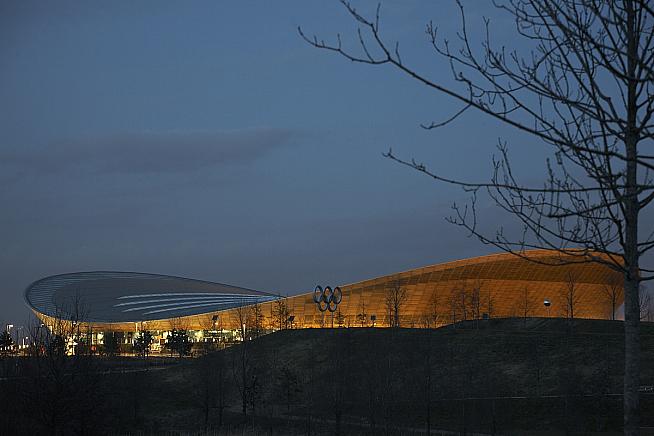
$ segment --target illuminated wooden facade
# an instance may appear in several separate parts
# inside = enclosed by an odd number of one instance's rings
[[[341,286],[343,298],[335,312],[320,312],[311,292],[282,299],[256,303],[264,328],[278,328],[280,304],[288,308],[283,320],[286,327],[298,328],[371,326],[384,327],[391,325],[393,317],[387,303],[388,294],[399,288],[404,297],[399,310],[400,325],[404,327],[434,327],[466,319],[521,316],[548,317],[566,317],[574,310],[574,317],[604,319],[612,317],[612,305],[606,291],[613,286],[617,305],[622,305],[621,275],[608,267],[597,263],[568,263],[555,252],[541,250],[526,252],[531,261],[508,254],[491,255],[434,265]],[[236,329],[251,323],[254,304],[247,304],[240,307],[179,317],[121,322],[92,322],[92,330],[134,331],[139,330],[168,330],[174,327],[191,330]],[[47,323],[53,321],[48,316],[35,311]],[[545,300],[550,302],[549,307],[544,304]]]
[[[343,298],[336,312],[320,312],[310,293],[289,297],[285,302],[294,318],[293,327],[306,328],[337,325],[348,326],[373,326],[371,317],[375,316],[374,326],[387,327],[392,323],[392,309],[390,314],[387,299],[394,288],[400,287],[407,295],[400,307],[400,325],[406,327],[433,327],[467,319],[490,317],[513,317],[526,315],[536,317],[567,317],[572,309],[576,318],[606,319],[612,316],[612,306],[606,290],[612,286],[616,287],[617,307],[623,303],[621,275],[608,267],[595,263],[580,263],[557,266],[550,266],[561,256],[548,251],[532,251],[527,253],[530,258],[539,259],[546,264],[532,262],[509,254],[492,255],[429,266],[342,286]],[[230,326],[238,325],[238,315],[234,309],[220,314]],[[276,302],[261,304],[262,313],[269,317],[275,313]],[[550,307],[544,305],[545,300],[550,301]]]

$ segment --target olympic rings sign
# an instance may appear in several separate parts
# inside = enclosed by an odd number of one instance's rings
[[[326,286],[324,289],[320,286],[316,286],[313,295],[313,301],[318,305],[318,309],[322,312],[327,310],[334,313],[337,309],[338,304],[340,304],[342,300],[342,292],[339,286],[332,289],[330,286]]]

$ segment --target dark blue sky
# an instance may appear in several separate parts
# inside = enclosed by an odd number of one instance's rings
[[[390,147],[403,156],[413,156],[446,174],[482,180],[490,176],[490,162],[498,136],[506,138],[525,181],[540,181],[547,149],[479,114],[471,113],[444,129],[427,133],[418,124],[446,118],[458,105],[387,68],[356,65],[334,55],[311,48],[298,37],[296,26],[328,38],[339,32],[352,42],[357,28],[337,1],[298,1],[198,2],[1,2],[0,7],[0,213],[2,299],[0,321],[26,317],[21,292],[31,282],[46,275],[81,270],[133,270],[187,276],[286,294],[312,289],[315,284],[342,284],[433,263],[494,252],[444,221],[451,203],[467,198],[461,190],[437,184],[380,156]],[[394,2],[383,3],[382,22],[387,38],[401,40],[405,59],[440,80],[450,81],[450,69],[430,53],[423,26],[431,19],[453,35],[459,24],[454,2]],[[482,13],[493,17],[499,40],[514,41],[509,20],[475,1],[468,9],[474,27]],[[481,211],[489,229],[507,220],[492,207],[484,204]]]

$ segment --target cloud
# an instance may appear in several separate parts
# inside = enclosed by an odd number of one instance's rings
[[[195,131],[142,132],[125,133],[104,137],[97,137],[60,141],[37,147],[26,148],[0,149],[0,162],[25,170],[33,170],[39,172],[55,172],[79,169],[92,172],[109,173],[153,173],[190,172],[221,165],[250,163],[280,148],[288,145],[295,133],[286,129],[258,128],[241,130],[213,132]]]

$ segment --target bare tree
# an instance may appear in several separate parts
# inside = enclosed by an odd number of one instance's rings
[[[344,327],[346,318],[345,319],[345,315],[338,309],[335,316],[337,325],[340,328]]]
[[[88,347],[79,347],[80,333],[84,330],[82,326],[88,325],[85,306],[78,296],[69,300],[57,302],[54,312],[58,317],[48,318],[48,326],[38,321],[33,322],[28,329],[31,344],[30,349],[30,358],[26,360],[21,390],[24,402],[32,408],[30,418],[52,434],[61,434],[72,429],[79,434],[90,434],[98,419],[103,406],[104,396],[102,389],[102,377],[99,372],[96,358]]]
[[[566,318],[572,320],[578,315],[577,310],[579,302],[579,287],[573,274],[569,273],[564,286],[561,290],[560,299],[561,315]]]
[[[420,318],[422,328],[430,328],[437,327],[441,322],[441,299],[437,292],[438,291],[434,291],[427,305],[424,314]]]
[[[288,306],[287,297],[280,297],[274,302],[272,310],[272,316],[275,323],[275,327],[280,330],[288,328],[288,324],[290,315],[291,314]]]
[[[389,285],[386,290],[385,303],[389,319],[389,327],[400,327],[400,319],[402,310],[407,299],[407,294],[405,289],[401,285],[399,278],[398,278]]]
[[[434,51],[452,71],[455,85],[448,85],[405,63],[397,43],[387,43],[380,31],[380,9],[369,19],[345,0],[340,1],[360,27],[358,33],[359,51],[346,49],[339,36],[334,44],[308,35],[298,28],[300,35],[312,46],[335,52],[354,62],[392,66],[433,91],[447,95],[462,105],[450,118],[423,126],[431,130],[449,124],[471,109],[479,111],[552,147],[555,160],[547,160],[545,184],[529,186],[516,178],[509,159],[506,142],[500,141],[498,158],[493,160],[493,172],[489,183],[458,180],[433,171],[415,160],[399,158],[390,150],[386,156],[442,182],[462,186],[473,195],[467,206],[455,205],[451,221],[466,228],[484,242],[520,256],[525,248],[544,248],[556,250],[564,255],[555,264],[592,261],[608,265],[625,276],[625,325],[624,435],[637,435],[639,426],[640,322],[638,291],[640,282],[653,279],[653,271],[640,265],[640,257],[654,248],[654,232],[639,227],[639,217],[654,199],[654,186],[651,175],[654,165],[654,154],[648,153],[652,141],[654,106],[654,8],[645,0],[588,1],[568,0],[505,0],[496,2],[499,12],[507,14],[515,23],[516,37],[521,38],[529,49],[524,52],[510,51],[492,42],[490,19],[483,20],[486,27],[481,45],[470,40],[464,8],[458,3],[461,13],[461,30],[456,34],[458,47],[442,39],[431,22],[426,25],[427,38]],[[491,236],[483,233],[477,226],[476,202],[479,192],[486,192],[492,200],[521,223],[522,231],[513,236],[501,229]]]
[[[368,321],[366,310],[365,300],[364,299],[362,295],[360,299],[359,310],[357,316],[357,320],[361,327],[367,327]]]
[[[488,316],[488,318],[492,318],[492,316],[494,309],[494,303],[495,301],[492,292],[490,286],[486,294],[486,309]]]
[[[134,341],[133,347],[135,353],[144,359],[146,359],[150,351],[150,348],[153,341],[153,336],[151,332],[146,330],[141,330],[138,335]],[[172,347],[171,350],[172,353]]]
[[[430,326],[436,327],[440,324],[442,324],[441,315],[442,317],[441,310],[441,302],[442,298],[435,290],[430,301],[430,311],[428,314]]]
[[[523,318],[524,323],[526,327],[527,318],[531,316],[534,308],[534,303],[532,295],[530,290],[528,286],[524,286],[521,291],[520,308],[521,315]]]
[[[250,313],[248,314],[251,319],[252,320],[248,323],[253,337],[257,338],[262,335],[265,331],[264,326],[265,317],[263,314],[262,308],[259,303],[255,303],[250,306]]]
[[[609,312],[609,316],[611,320],[616,320],[616,310],[617,310],[619,301],[622,299],[623,292],[622,285],[618,280],[610,280],[602,289],[604,295],[608,304],[610,313]]]
[[[639,290],[639,296],[640,318],[643,321],[651,321],[654,314],[652,312],[652,301],[651,296],[645,286],[641,286]]]
[[[476,325],[478,325],[478,320],[482,319],[482,309],[483,305],[482,298],[482,288],[481,284],[478,280],[473,286],[469,294],[469,306],[471,310],[471,313]]]
[[[168,320],[170,330],[167,337],[165,347],[169,349],[171,357],[175,352],[181,357],[191,354],[192,345],[188,335],[188,323],[183,317],[173,317]],[[147,339],[147,336],[143,338]]]
[[[459,285],[456,290],[456,303],[458,306],[458,311],[462,320],[467,321],[470,310],[469,301],[469,293],[466,282],[462,281]]]
[[[459,292],[457,288],[451,288],[449,298],[448,304],[449,302],[449,308],[451,319],[452,326],[456,326],[457,320],[460,318],[459,313],[459,300],[458,296]]]
[[[248,315],[250,311],[245,302],[235,309],[235,310],[240,329],[241,338],[242,340],[235,352],[231,353],[232,357],[232,375],[241,400],[241,412],[244,418],[247,416],[248,403],[250,404],[252,396],[256,389],[256,381],[255,367],[250,346],[251,337],[247,334],[251,329],[250,322],[252,322],[252,317]]]

